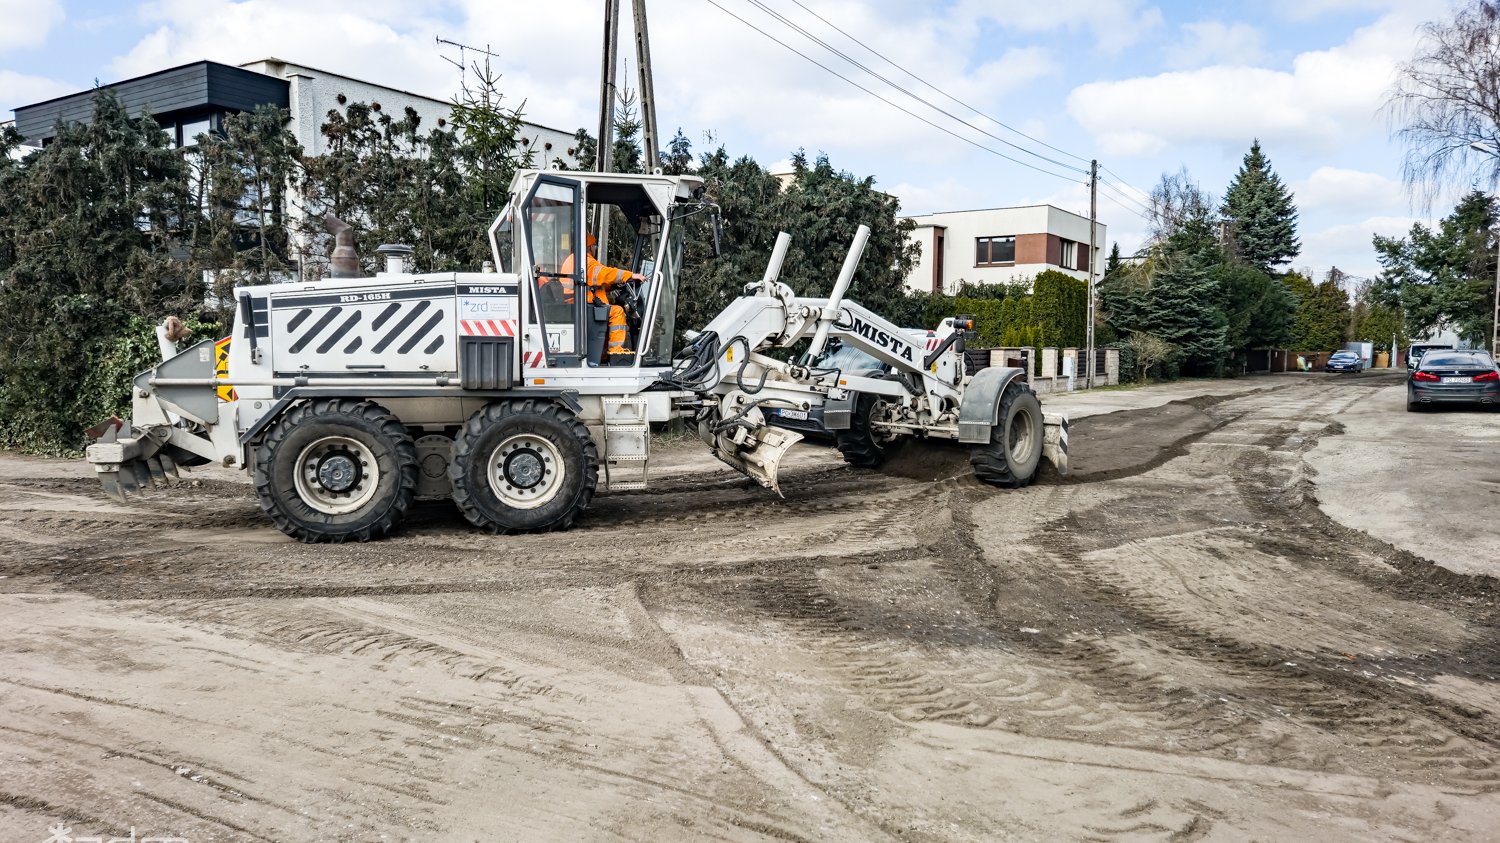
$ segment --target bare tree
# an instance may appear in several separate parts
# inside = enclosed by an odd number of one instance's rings
[[[1430,21],[1421,27],[1418,48],[1412,60],[1402,64],[1384,107],[1387,119],[1406,145],[1403,177],[1415,200],[1426,209],[1456,186],[1466,189],[1473,183],[1500,184],[1500,3],[1495,0],[1467,0],[1449,20]],[[1485,153],[1470,148],[1476,142],[1494,151]]]
[[[1163,242],[1179,229],[1186,220],[1199,217],[1206,218],[1211,215],[1214,204],[1213,196],[1201,189],[1184,166],[1177,174],[1164,173],[1159,182],[1151,190],[1148,201],[1148,235],[1153,243]]]

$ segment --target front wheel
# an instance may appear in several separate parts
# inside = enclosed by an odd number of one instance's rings
[[[377,403],[347,399],[332,399],[299,404],[274,424],[256,452],[254,482],[261,505],[280,530],[302,542],[368,541],[391,533],[409,511],[417,483],[416,448],[402,423]]]
[[[975,447],[970,460],[978,479],[989,484],[1006,488],[1022,488],[1031,482],[1039,466],[1042,452],[1044,429],[1040,404],[1034,392],[1023,384],[1013,381],[1004,389],[997,414],[998,422],[992,429],[990,444]]]
[[[836,446],[847,463],[856,467],[875,468],[885,462],[895,446],[897,437],[877,429],[875,423],[881,412],[883,402],[880,396],[870,393],[857,394],[851,415],[849,428],[835,432]]]
[[[590,502],[597,485],[598,451],[586,427],[571,411],[553,402],[527,400],[491,404],[473,413],[455,438],[452,461],[449,467],[453,500],[470,523],[498,534],[566,529]]]

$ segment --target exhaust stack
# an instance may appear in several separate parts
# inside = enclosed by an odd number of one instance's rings
[[[358,256],[354,244],[354,234],[353,227],[330,213],[325,216],[324,222],[328,230],[335,238],[335,247],[330,256],[331,278],[360,278],[361,272]]]
[[[413,246],[402,244],[382,244],[376,248],[376,252],[385,259],[385,268],[382,274],[391,275],[400,275],[408,272],[408,262],[414,251]]]

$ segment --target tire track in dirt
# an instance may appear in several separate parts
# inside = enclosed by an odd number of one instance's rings
[[[1400,746],[1414,757],[1405,766],[1408,772],[1440,772],[1454,785],[1489,792],[1497,788],[1495,748],[1479,729],[1436,723],[1421,712],[1431,705],[1391,709],[1389,683],[1378,683],[1340,671],[1338,675],[1285,660],[1286,649],[1246,643],[1227,630],[1218,634],[1200,629],[1203,621],[1201,601],[1164,609],[1150,581],[1134,581],[1130,572],[1121,572],[1115,561],[1130,558],[1134,568],[1151,568],[1149,555],[1143,560],[1126,545],[1113,545],[1114,556],[1103,558],[1085,551],[1078,537],[1087,534],[1095,545],[1111,546],[1098,535],[1105,522],[1075,514],[1036,535],[1069,588],[1089,593],[1095,603],[1128,621],[1127,626],[1145,634],[1150,652],[1179,661],[1192,660],[1222,674],[1238,687],[1224,687],[1219,707],[1201,694],[1167,696],[1161,710],[1170,716],[1169,730],[1178,733],[1212,733],[1215,740],[1197,745],[1197,750],[1226,749],[1239,753],[1266,742],[1261,726],[1278,715],[1340,739],[1354,725],[1363,733],[1358,743],[1377,750]],[[1101,642],[1056,642],[1053,655],[1085,667],[1086,675],[1107,678],[1101,687],[1128,701],[1131,687],[1159,693],[1160,677],[1134,670]],[[1251,447],[1304,450],[1316,441],[1300,425],[1256,432],[1258,441]],[[1172,547],[1173,536],[1148,540],[1170,549],[1153,561],[1186,569],[1201,568],[1205,560],[1200,547]],[[1326,758],[1312,758],[1293,741],[1289,752],[1268,756],[1266,762],[1296,765],[1313,761],[1316,768],[1339,769]],[[1319,402],[1315,410],[1334,413],[1351,399],[1342,396]],[[1190,497],[1160,504],[1181,507]],[[1277,744],[1286,750],[1288,742],[1285,736]],[[1326,577],[1320,587],[1337,584]]]
[[[502,664],[424,638],[358,620],[333,608],[306,601],[295,603],[257,601],[169,601],[152,606],[151,615],[169,615],[189,625],[216,632],[247,633],[282,648],[327,655],[341,655],[387,664],[437,665],[450,674],[503,689],[520,697],[546,697],[560,692],[549,680],[516,670],[513,666]]]

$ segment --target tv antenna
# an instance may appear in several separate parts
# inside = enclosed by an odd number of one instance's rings
[[[440,45],[448,45],[456,47],[460,50],[460,58],[456,61],[449,56],[440,54],[441,58],[457,67],[461,73],[461,84],[466,85],[466,76],[468,67],[466,53],[470,51],[492,58],[500,58],[499,54],[490,51],[488,44],[483,48],[468,45],[435,35],[435,42]]]

